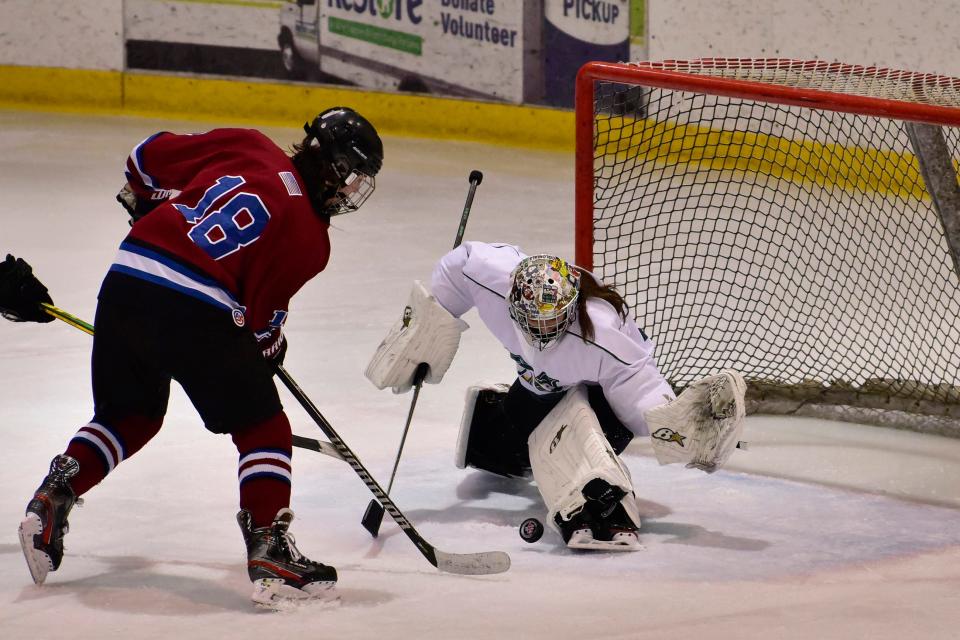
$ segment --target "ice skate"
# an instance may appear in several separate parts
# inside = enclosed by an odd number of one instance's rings
[[[581,510],[565,522],[557,513],[555,521],[568,548],[576,549],[615,551],[635,551],[643,548],[639,542],[638,533],[639,527],[633,523],[620,502],[626,494],[622,490],[601,479],[594,479],[583,488],[584,497],[588,499]]]
[[[283,607],[288,603],[310,600],[334,600],[337,575],[335,568],[311,560],[302,555],[296,547],[294,537],[287,531],[294,515],[290,509],[285,508],[280,510],[270,526],[253,529],[250,513],[242,509],[237,516],[247,546],[248,560],[248,574],[254,585],[252,600],[257,606],[274,609]]]
[[[79,463],[71,457],[58,454],[51,463],[50,470],[26,508],[26,514],[19,527],[19,536],[24,555],[33,580],[35,584],[43,584],[49,571],[56,571],[60,566],[63,555],[63,537],[70,530],[67,519],[72,507],[79,501],[68,480],[79,472]]]
[[[609,524],[602,522],[587,522],[577,514],[569,522],[557,522],[568,548],[574,549],[612,551],[635,551],[643,548],[639,541],[638,534],[638,528],[626,520],[619,524]]]

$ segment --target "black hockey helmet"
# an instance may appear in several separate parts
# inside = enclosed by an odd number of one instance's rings
[[[329,174],[325,177],[322,192],[317,195],[325,214],[332,216],[357,210],[375,190],[375,177],[382,167],[383,157],[383,145],[378,133],[371,123],[354,110],[346,107],[334,107],[324,111],[303,126],[307,135],[303,146],[316,150],[329,169]]]

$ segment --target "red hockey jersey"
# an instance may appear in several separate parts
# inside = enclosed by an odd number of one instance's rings
[[[330,249],[327,221],[316,213],[306,195],[306,188],[287,154],[260,132],[244,129],[217,129],[203,134],[181,135],[164,132],[150,137],[135,147],[127,162],[127,181],[139,198],[164,202],[134,224],[110,270],[165,286],[230,311],[236,323],[251,328],[266,351],[279,346],[280,329],[286,318],[289,300],[305,283],[326,267]]]

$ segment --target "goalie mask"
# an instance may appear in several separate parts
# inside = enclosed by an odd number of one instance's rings
[[[508,300],[510,316],[517,324],[522,334],[529,344],[541,351],[549,348],[555,344],[575,319],[580,285],[580,271],[558,257],[547,255],[537,255],[526,258],[519,263],[511,275],[512,285]]]
[[[303,125],[307,136],[303,145],[317,150],[325,166],[321,183],[310,196],[325,215],[333,216],[355,211],[368,199],[375,189],[375,176],[381,168],[383,159],[383,147],[381,139],[372,124],[354,110],[344,107],[336,107],[323,111],[311,122]]]

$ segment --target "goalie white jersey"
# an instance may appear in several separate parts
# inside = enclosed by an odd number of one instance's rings
[[[593,340],[583,341],[579,319],[572,324],[554,347],[542,352],[530,346],[510,316],[506,299],[511,289],[511,272],[526,255],[513,245],[466,242],[440,259],[432,274],[431,291],[439,303],[457,318],[475,306],[484,323],[503,345],[516,363],[521,384],[534,393],[541,395],[565,390],[580,383],[600,385],[607,400],[622,423],[639,436],[649,435],[644,415],[647,410],[673,399],[672,389],[660,373],[653,358],[654,344],[632,319],[622,320],[610,304],[600,299],[588,299],[587,309],[594,326]]]

